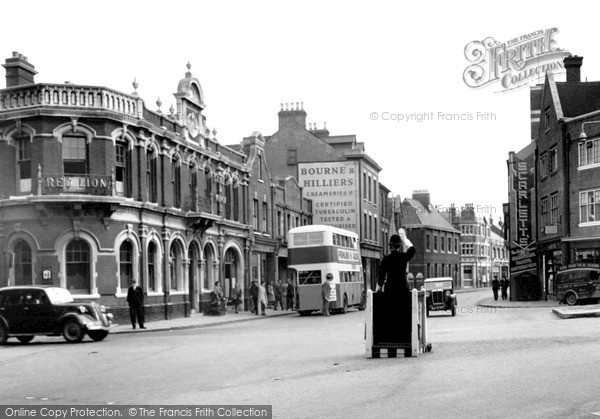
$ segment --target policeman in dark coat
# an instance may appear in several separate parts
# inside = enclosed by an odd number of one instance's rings
[[[128,289],[127,298],[127,302],[129,303],[130,311],[130,316],[133,329],[137,328],[136,327],[136,317],[138,322],[141,329],[145,329],[144,322],[144,296],[142,288],[137,285],[137,281],[133,278],[131,285]]]
[[[494,297],[494,301],[498,299],[498,291],[500,287],[500,281],[498,281],[497,277],[494,277],[493,281],[492,279],[492,288]]]
[[[398,233],[391,236],[389,241],[390,253],[382,259],[378,273],[377,284],[378,282],[377,292],[383,288],[384,293],[393,296],[395,301],[402,302],[408,301],[410,296],[410,287],[406,278],[406,270],[408,262],[411,260],[415,253],[415,249],[411,242],[407,239],[405,231],[401,228]],[[404,246],[405,252],[400,250]]]

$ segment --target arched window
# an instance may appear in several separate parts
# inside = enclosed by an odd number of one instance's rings
[[[63,135],[62,140],[62,147],[63,167],[65,175],[71,175],[86,174],[88,170],[88,156],[86,138],[82,136],[70,135]]]
[[[133,277],[133,247],[130,241],[126,240],[121,244],[119,252],[120,281],[120,285],[121,289],[126,290],[130,284]]]
[[[148,290],[156,290],[157,278],[157,270],[158,266],[157,257],[157,246],[152,240],[148,245],[148,260],[147,264],[148,268]]]
[[[181,247],[177,241],[176,241],[171,244],[170,255],[170,286],[171,290],[177,290],[182,282],[182,251]]]
[[[32,254],[31,249],[27,242],[21,239],[16,241],[14,248],[14,273],[15,285],[29,285],[33,284]]]
[[[76,293],[88,293],[90,290],[90,253],[89,246],[84,240],[74,239],[67,244],[65,258],[66,266],[66,283],[67,289]]]
[[[115,171],[116,191],[118,196],[132,197],[131,166],[131,153],[126,143],[117,141],[115,149]]]
[[[172,165],[172,172],[173,194],[173,206],[177,208],[181,208],[181,181],[180,162],[176,156],[174,156],[171,161]]]
[[[32,176],[31,171],[31,148],[30,150],[31,142],[30,137],[20,137],[16,139],[17,153],[17,161],[19,180],[19,192],[31,192],[31,180]]]
[[[234,221],[240,221],[239,210],[239,197],[240,189],[237,184],[236,186],[234,183],[233,191],[233,195],[232,200],[233,200],[232,204],[233,208],[233,217]]]
[[[205,189],[205,196],[207,199],[211,199],[212,195],[212,174],[209,168],[206,168],[205,171],[206,186]]]
[[[189,204],[189,210],[194,211],[198,211],[197,187],[197,169],[194,163],[189,167],[190,173],[189,192],[189,196],[187,204]]]
[[[233,218],[232,215],[232,191],[231,182],[225,184],[225,218],[229,220]]]
[[[158,202],[158,198],[157,193],[158,190],[157,185],[157,154],[151,147],[147,151],[147,159],[146,163],[147,177],[147,191],[148,201],[154,203]]]

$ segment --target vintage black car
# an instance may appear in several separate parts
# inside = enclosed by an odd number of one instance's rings
[[[440,278],[432,278],[424,280],[424,286],[426,293],[427,315],[428,317],[431,311],[451,311],[452,316],[456,316],[456,308],[457,300],[453,288],[453,279],[449,277],[444,277]]]
[[[80,342],[87,333],[90,338],[96,341],[102,341],[108,334],[112,318],[112,314],[107,313],[105,307],[92,302],[75,301],[69,291],[63,288],[55,287],[27,286],[0,287],[0,345],[5,343],[8,338],[15,337],[22,343],[29,343],[36,335],[57,336],[62,334],[66,341],[71,343]]]

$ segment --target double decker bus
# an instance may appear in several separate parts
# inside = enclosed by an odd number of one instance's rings
[[[298,310],[300,315],[307,315],[314,311],[322,309],[321,288],[328,272],[333,274],[332,286],[335,293],[335,300],[330,302],[330,308],[345,313],[349,307],[355,306],[362,310],[365,306],[365,293],[357,234],[346,230],[324,225],[309,225],[290,229],[288,233],[288,268],[296,271],[296,279],[298,298]]]

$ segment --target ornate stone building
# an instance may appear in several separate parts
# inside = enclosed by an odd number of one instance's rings
[[[200,310],[217,280],[221,280],[227,296],[234,278],[244,281],[244,288],[248,287],[251,231],[248,221],[248,170],[245,153],[221,145],[207,128],[203,111],[205,105],[201,85],[189,70],[179,83],[175,97],[177,107],[166,113],[150,110],[136,92],[129,94],[98,86],[68,84],[34,83],[35,69],[24,56],[14,53],[5,63],[7,87],[0,91],[0,241],[3,255],[0,259],[0,286],[19,284],[45,284],[66,287],[78,298],[95,299],[113,308],[117,316],[126,314],[126,290],[131,279],[138,279],[146,294],[147,316],[159,318],[188,315],[192,310]]]

